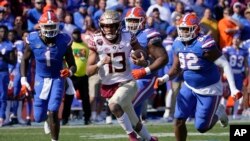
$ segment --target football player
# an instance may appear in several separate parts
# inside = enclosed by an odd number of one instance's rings
[[[58,113],[59,109],[62,99],[64,91],[65,78],[71,76],[76,70],[76,66],[74,58],[72,52],[71,45],[72,41],[70,36],[64,33],[59,33],[59,22],[55,14],[51,11],[47,11],[40,17],[39,22],[40,30],[38,31],[32,32],[27,36],[26,41],[26,45],[21,63],[21,85],[28,91],[30,91],[30,86],[28,82],[26,77],[28,69],[29,60],[33,54],[36,63],[35,78],[35,84],[34,88],[36,93],[34,97],[34,118],[36,122],[46,121],[46,119],[51,131],[51,140],[56,141],[59,139],[60,123],[59,125]],[[64,56],[69,68],[63,68],[63,62]],[[49,130],[46,131],[49,133]]]
[[[145,27],[146,25],[146,15],[143,9],[139,7],[134,7],[128,11],[126,15],[125,20],[126,29],[134,34],[141,45],[150,57],[150,58],[146,66],[139,66],[133,63],[131,63],[132,70],[132,74],[135,79],[137,79],[137,83],[138,89],[136,96],[133,101],[133,104],[136,112],[139,117],[140,115],[143,102],[151,96],[154,92],[154,83],[157,77],[157,70],[160,68],[165,66],[168,60],[168,56],[166,52],[166,51],[162,45],[162,41],[160,35],[160,33],[150,28],[150,29]]]
[[[212,128],[219,119],[223,127],[228,126],[228,118],[225,109],[222,105],[219,105],[222,93],[222,84],[220,78],[220,73],[218,67],[222,67],[227,77],[232,95],[235,100],[239,99],[242,95],[240,91],[236,88],[230,65],[226,59],[219,50],[214,40],[210,36],[199,34],[200,29],[198,16],[190,13],[185,15],[181,18],[177,26],[178,38],[173,42],[174,56],[174,63],[169,72],[162,77],[157,79],[160,84],[172,79],[182,70],[184,82],[178,95],[177,98],[174,116],[175,120],[174,127],[176,141],[186,141],[187,135],[186,120],[191,115],[195,115],[195,128],[202,133],[206,132]]]
[[[229,46],[222,49],[223,53],[226,57],[230,65],[231,66],[235,81],[236,87],[238,89],[242,91],[243,85],[243,81],[246,76],[248,76],[249,67],[248,64],[248,50],[244,49],[245,48],[240,48],[240,42],[241,44],[240,38],[240,34],[238,33],[234,35],[232,42],[232,46]],[[233,119],[237,119],[239,118],[238,113],[239,108],[240,110],[239,103],[241,106],[242,102],[243,98],[242,98],[238,101],[236,101],[234,102]]]
[[[9,41],[7,39],[8,29],[6,26],[2,25],[0,25],[0,127],[3,126],[4,121],[6,117],[5,112],[7,104],[7,95],[9,80],[9,70],[8,65],[11,64],[15,64],[16,60],[15,54],[13,48],[12,49],[13,44]]]
[[[153,141],[157,140],[156,138],[151,136],[143,125],[138,118],[133,108],[132,101],[135,96],[137,89],[136,83],[131,73],[130,62],[129,63],[131,49],[132,50],[142,49],[135,36],[134,36],[129,32],[121,29],[121,18],[117,11],[108,10],[100,17],[99,24],[101,31],[93,35],[89,41],[88,40],[90,51],[87,70],[89,75],[94,75],[97,70],[102,81],[101,90],[101,95],[108,99],[108,105],[111,111],[116,117],[118,122],[128,135],[130,141],[138,141],[135,131],[145,140],[149,141]],[[133,56],[137,65],[144,65],[148,63],[143,57],[139,58]]]

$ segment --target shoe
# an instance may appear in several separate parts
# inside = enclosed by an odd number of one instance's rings
[[[62,125],[67,125],[68,124],[68,120],[64,119],[62,121]]]
[[[107,116],[106,119],[106,124],[112,124],[112,116]]]
[[[16,117],[13,117],[10,119],[13,126],[13,124],[18,124],[19,123],[17,118]]]
[[[27,126],[31,126],[31,120],[29,119],[27,119],[26,124]]]
[[[0,118],[0,127],[2,127],[3,126],[4,122],[3,118]]]
[[[226,127],[227,126],[229,121],[228,118],[227,113],[226,115],[225,107],[224,106],[220,104],[218,107],[217,111],[216,112],[217,116],[218,115],[220,123],[222,127]]]
[[[150,140],[151,141],[158,141],[158,138],[154,136],[152,136]]]
[[[85,120],[84,123],[84,125],[88,125],[92,123],[91,122],[90,120]]]
[[[44,124],[44,130],[45,134],[50,134],[51,131],[49,125],[47,121],[45,121]]]
[[[128,134],[129,138],[129,141],[139,141],[137,138],[137,134],[134,132],[130,132],[132,133]]]

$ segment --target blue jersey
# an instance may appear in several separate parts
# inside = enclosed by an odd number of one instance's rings
[[[250,66],[250,39],[249,39],[245,41],[241,44],[240,48],[245,49],[248,53],[248,66]]]
[[[240,73],[244,72],[245,67],[244,65],[244,61],[245,57],[248,57],[248,53],[247,50],[243,49],[244,48],[235,49],[234,47],[230,46],[223,48],[223,52],[228,58],[229,63],[234,73]]]
[[[15,68],[18,69],[20,68],[21,62],[23,55],[23,54],[25,47],[24,42],[21,40],[16,41],[14,44],[15,49],[16,47],[17,55],[17,60]]]
[[[179,56],[180,67],[183,71],[183,77],[185,82],[192,87],[197,88],[202,88],[216,83],[219,81],[220,77],[219,69],[217,67],[214,63],[208,60],[203,57],[204,52],[208,51],[212,49],[216,48],[215,43],[215,41],[209,36],[199,35],[193,42],[191,45],[185,45],[181,42],[179,38],[176,39],[173,44],[174,53]]]
[[[137,39],[141,46],[146,50],[147,50],[149,40],[153,38],[160,37],[160,33],[153,29],[145,29],[136,34]],[[158,74],[156,73],[158,72],[153,72],[155,73],[152,73],[144,77],[144,78],[149,79]],[[143,68],[143,67],[135,65],[134,63],[129,63],[131,64],[131,68],[134,69],[136,69]]]
[[[0,54],[1,54],[0,56],[0,71],[8,71],[9,69],[8,62],[7,62],[4,60],[3,60],[3,56],[10,57],[9,56],[9,54],[12,50],[13,52],[13,44],[11,42],[7,41],[4,41],[0,43]],[[3,55],[2,57],[1,55]]]
[[[41,77],[48,77],[55,78],[60,76],[60,71],[63,67],[63,58],[67,49],[67,48],[71,43],[71,37],[68,35],[64,33],[59,33],[55,38],[55,43],[54,45],[50,47],[45,44],[42,40],[39,35],[39,32],[32,32],[28,35],[27,39],[27,43],[29,44],[32,51],[34,55],[36,62],[36,75],[38,75]]]

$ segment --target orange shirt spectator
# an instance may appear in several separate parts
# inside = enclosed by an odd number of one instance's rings
[[[219,31],[220,35],[219,44],[221,49],[227,46],[230,46],[232,43],[233,35],[237,32],[239,31],[240,27],[238,23],[234,20],[231,18],[230,14],[230,10],[229,8],[225,8],[223,14],[224,17],[219,21],[218,26]]]

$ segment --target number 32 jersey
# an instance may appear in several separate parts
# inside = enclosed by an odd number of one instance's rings
[[[89,42],[89,48],[97,53],[100,60],[103,60],[105,56],[107,56],[111,57],[111,63],[103,65],[104,66],[99,69],[99,76],[101,77],[102,83],[102,84],[109,85],[130,80],[132,80],[131,70],[129,61],[130,59],[130,53],[132,49],[131,43],[137,42],[137,41],[136,37],[132,35],[128,32],[123,30],[121,33],[120,37],[120,41],[119,41],[115,43],[111,43],[104,38],[101,33],[97,33],[93,35]]]
[[[185,82],[192,87],[197,89],[198,88],[203,88],[211,85],[217,83],[220,79],[220,75],[219,70],[216,65],[212,62],[208,60],[203,57],[204,52],[208,51],[212,49],[216,48],[215,42],[210,36],[204,35],[199,35],[191,45],[184,45],[178,38],[174,41],[173,46],[174,52],[179,58],[180,66],[183,71],[183,77]]]

